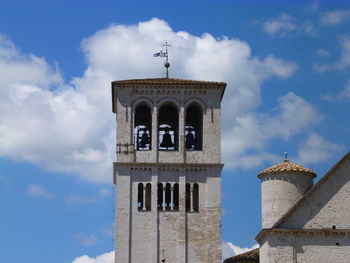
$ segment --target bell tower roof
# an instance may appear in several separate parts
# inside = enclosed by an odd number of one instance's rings
[[[143,85],[141,86],[150,85],[171,85],[169,86],[176,85],[176,86],[183,85],[184,87],[191,86],[199,86],[212,87],[216,86],[221,87],[227,86],[225,82],[221,82],[196,80],[181,79],[171,78],[147,78],[145,79],[135,79],[123,80],[113,81],[112,83],[114,84],[126,86]]]
[[[145,79],[140,79],[118,80],[112,82],[112,105],[114,105],[114,100],[115,96],[114,95],[115,91],[113,87],[130,88],[152,88],[150,89],[159,88],[188,88],[192,88],[196,89],[200,88],[215,89],[221,89],[221,101],[224,94],[227,83],[223,82],[208,81],[190,80],[186,79],[166,78],[147,78]],[[113,107],[113,111],[115,114],[115,110]]]

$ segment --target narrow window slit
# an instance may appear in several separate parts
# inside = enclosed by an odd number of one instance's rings
[[[144,202],[143,198],[143,194],[144,188],[142,183],[139,183],[138,186],[138,200],[137,207],[139,211],[143,210]]]

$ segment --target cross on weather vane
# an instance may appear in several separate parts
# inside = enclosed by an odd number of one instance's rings
[[[164,49],[159,52],[152,55],[155,57],[165,57],[166,59],[165,64],[164,62],[164,66],[166,69],[166,78],[170,77],[169,76],[169,74],[168,70],[170,66],[170,63],[168,61],[168,52],[171,48],[172,47],[172,43],[168,40],[162,41],[161,48]]]

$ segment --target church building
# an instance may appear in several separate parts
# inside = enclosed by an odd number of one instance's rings
[[[313,181],[316,175],[312,170],[291,162],[286,158],[284,162],[261,171],[257,177],[261,180],[262,200],[262,229],[256,238],[259,244],[260,248],[226,259],[224,263],[316,263],[350,263],[350,152],[349,152],[313,186]]]
[[[114,164],[113,178],[117,189],[116,218],[116,246],[115,263],[155,263],[160,262],[183,263],[222,263],[221,246],[221,173],[223,166],[221,159],[221,102],[227,83],[166,78],[122,80],[112,82],[112,103],[117,123],[117,160]],[[224,263],[331,263],[350,263],[350,151],[327,173],[314,185],[315,172],[307,168],[289,161],[287,155],[283,162],[261,171],[257,176],[261,181],[262,209],[262,229],[256,238],[260,248],[224,260]]]

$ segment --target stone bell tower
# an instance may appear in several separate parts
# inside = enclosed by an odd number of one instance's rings
[[[112,82],[112,93],[113,111],[116,115],[117,125],[117,160],[114,164],[114,182],[117,188],[116,231],[116,263],[155,263],[159,262],[180,263],[218,263],[222,261],[221,254],[221,173],[222,167],[220,149],[220,129],[221,101],[226,85],[222,82],[197,81],[166,78],[157,79],[140,79],[116,81]]]

